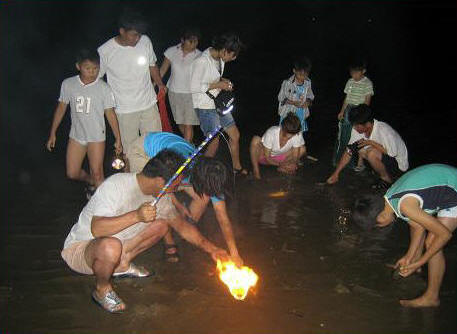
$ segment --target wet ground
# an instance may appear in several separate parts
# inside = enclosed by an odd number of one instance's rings
[[[317,163],[306,160],[296,176],[282,176],[272,168],[263,168],[264,183],[245,178],[237,179],[235,196],[229,203],[229,212],[233,221],[239,249],[243,258],[260,276],[256,289],[243,301],[235,301],[215,275],[215,265],[205,253],[178,239],[182,260],[176,265],[163,261],[163,247],[158,245],[139,256],[135,262],[157,271],[153,278],[116,280],[114,286],[129,307],[124,315],[109,315],[91,301],[90,295],[94,285],[93,277],[79,275],[69,270],[60,257],[60,251],[65,237],[85,203],[83,186],[64,179],[63,156],[43,168],[37,167],[31,172],[19,172],[7,202],[8,226],[2,226],[1,259],[2,268],[0,286],[1,328],[11,333],[453,333],[457,330],[456,317],[456,257],[457,243],[453,239],[446,249],[448,269],[441,293],[441,307],[434,309],[406,309],[399,306],[398,299],[419,296],[425,287],[425,274],[398,280],[392,279],[392,271],[386,265],[403,255],[407,247],[408,229],[403,222],[396,223],[391,230],[364,236],[351,226],[349,211],[356,193],[368,189],[374,178],[369,172],[359,175],[346,171],[340,184],[330,187],[316,185],[328,175],[331,150],[326,149],[330,138],[321,145],[315,145],[311,154],[320,158]],[[218,245],[224,245],[211,208],[199,224],[201,231]],[[281,190],[285,196],[270,197]]]

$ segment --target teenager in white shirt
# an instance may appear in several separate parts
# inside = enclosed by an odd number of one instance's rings
[[[301,131],[300,119],[293,113],[288,113],[282,121],[280,126],[273,126],[268,129],[262,137],[254,136],[250,145],[250,153],[254,176],[257,179],[261,179],[259,168],[259,164],[278,166],[278,171],[289,174],[293,174],[297,170],[300,157],[304,155],[306,151],[305,144]]]
[[[369,163],[375,172],[379,173],[380,181],[374,188],[388,188],[393,181],[409,168],[407,147],[399,134],[388,124],[374,119],[372,110],[365,104],[361,104],[351,109],[349,113],[349,120],[353,127],[348,147],[339,161],[335,170],[327,180],[328,185],[338,182],[340,172],[350,161],[353,154],[358,154],[361,158]]]
[[[145,34],[147,25],[139,14],[132,12],[127,12],[119,19],[119,35],[112,38],[98,48],[100,56],[100,78],[106,73],[108,83],[113,91],[116,101],[116,113],[118,118],[124,151],[127,152],[129,145],[141,134],[152,131],[161,131],[161,123],[157,105],[156,94],[150,78],[158,85],[159,89],[166,92],[166,88],[161,79],[159,70],[155,63],[157,59],[150,40]]]
[[[188,142],[192,142],[193,136],[193,126],[200,124],[196,113],[193,106],[191,90],[190,89],[191,65],[194,60],[201,55],[201,51],[197,49],[198,44],[200,37],[199,31],[192,29],[186,29],[182,35],[181,42],[177,45],[168,48],[164,53],[164,59],[160,69],[160,74],[162,78],[171,66],[171,73],[167,83],[169,100],[171,109],[175,122],[178,126],[182,135]]]
[[[217,96],[222,90],[233,91],[233,85],[229,80],[222,77],[225,63],[235,60],[242,46],[238,36],[231,34],[226,34],[215,38],[212,40],[212,46],[205,50],[200,57],[196,58],[192,64],[191,71],[191,88],[193,104],[199,118],[201,130],[207,135],[220,125],[228,135],[233,168],[236,174],[247,174],[246,170],[242,168],[239,155],[239,141],[240,133],[231,114],[221,115],[217,112],[214,101],[206,92],[209,91],[213,96]],[[206,156],[214,157],[219,145],[219,140],[216,136],[207,147]]]

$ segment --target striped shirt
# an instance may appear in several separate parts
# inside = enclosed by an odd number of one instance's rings
[[[359,105],[365,103],[366,96],[370,95],[374,95],[373,86],[371,80],[365,77],[358,81],[351,78],[348,80],[344,89],[344,93],[346,93],[346,100],[347,104],[354,105]]]
[[[409,219],[401,214],[400,209],[401,201],[407,197],[413,197],[418,199],[420,203],[420,207],[429,214],[434,214],[441,210],[451,208],[457,206],[457,168],[448,165],[440,164],[430,164],[413,169],[400,178],[389,188],[384,197],[395,212],[396,216],[408,221]]]

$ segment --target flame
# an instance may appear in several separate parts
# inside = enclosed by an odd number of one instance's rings
[[[269,194],[268,196],[272,198],[283,197],[287,195],[288,193],[289,192],[281,191],[277,191],[279,192],[274,192]]]
[[[219,272],[219,277],[228,287],[231,293],[235,299],[239,300],[243,300],[245,299],[250,288],[255,286],[258,279],[257,274],[250,268],[246,266],[243,266],[239,269],[232,261],[222,262],[219,259],[217,262],[217,268]]]

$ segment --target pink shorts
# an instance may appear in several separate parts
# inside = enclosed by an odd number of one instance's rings
[[[283,154],[269,157],[273,160],[279,163],[283,162],[286,158],[287,157],[287,153],[285,153]],[[259,159],[259,163],[262,164],[267,165],[269,164],[265,157],[263,156]]]
[[[64,260],[72,270],[82,274],[92,275],[93,273],[92,269],[87,263],[85,257],[85,250],[87,246],[91,240],[83,241],[76,242],[72,244],[68,247],[62,250],[61,255]]]

